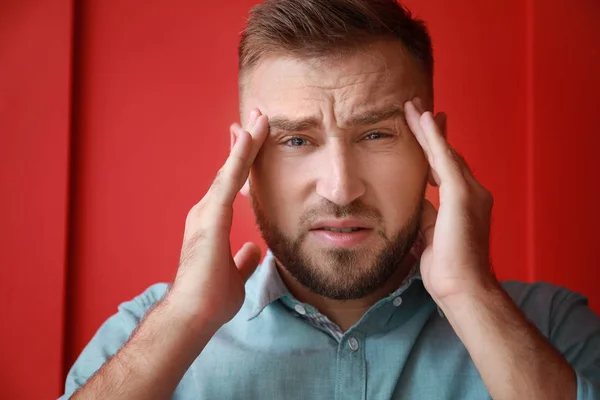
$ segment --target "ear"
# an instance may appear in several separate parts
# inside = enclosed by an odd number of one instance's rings
[[[230,128],[230,152],[237,140],[237,136],[236,131],[237,129],[241,129],[238,124],[233,124]],[[245,182],[243,186],[240,190],[239,193],[247,197],[249,196],[249,191],[250,175],[249,175]]]
[[[434,119],[437,125],[440,129],[442,135],[447,141],[447,115],[442,112],[435,115]],[[433,171],[430,166],[428,176],[428,183],[433,186],[437,186],[437,183]]]

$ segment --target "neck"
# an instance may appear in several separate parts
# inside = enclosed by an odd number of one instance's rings
[[[371,306],[400,287],[410,272],[413,260],[409,260],[413,257],[408,256],[399,266],[391,277],[387,280],[385,284],[372,293],[363,298],[350,300],[335,300],[312,292],[295,279],[277,260],[276,262],[277,268],[284,283],[292,295],[301,302],[309,304],[315,307],[324,315],[339,326],[343,332],[355,325]]]

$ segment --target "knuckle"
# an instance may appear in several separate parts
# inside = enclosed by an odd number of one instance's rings
[[[192,226],[201,214],[202,211],[205,207],[206,199],[207,195],[200,200],[200,201],[190,208],[190,209],[187,214],[186,219],[186,228]]]
[[[188,231],[194,223],[195,217],[197,213],[197,211],[196,206],[195,206],[191,208],[186,217],[185,222],[185,230]]]
[[[488,206],[492,206],[494,202],[494,199],[492,194],[487,188],[480,184],[478,184],[478,193],[481,200],[484,205]]]
[[[187,219],[190,220],[196,216],[198,214],[202,207],[202,202],[203,200],[200,201],[190,208],[190,209],[187,214]]]
[[[454,197],[462,204],[469,204],[471,201],[472,196],[471,191],[469,187],[466,183],[467,182],[460,181],[462,182],[457,183],[454,188]]]

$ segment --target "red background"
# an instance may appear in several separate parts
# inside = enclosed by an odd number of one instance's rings
[[[62,393],[65,372],[102,322],[116,311],[117,304],[134,296],[156,281],[169,281],[176,270],[186,212],[201,198],[227,154],[229,144],[228,125],[238,118],[236,72],[238,35],[252,1],[122,1],[0,0],[0,291],[4,297],[0,341],[0,397],[14,399],[53,398]],[[599,168],[596,96],[600,91],[600,3],[595,0],[573,0],[567,7],[559,0],[455,1],[411,0],[406,3],[419,16],[428,21],[436,50],[436,107],[449,113],[449,140],[466,156],[477,176],[495,195],[492,247],[494,265],[501,279],[544,280],[563,285],[587,295],[594,310],[600,312],[600,277],[594,252],[600,216],[595,206],[599,191],[594,179]],[[234,249],[247,240],[258,239],[251,210],[245,199],[238,199],[232,239]]]

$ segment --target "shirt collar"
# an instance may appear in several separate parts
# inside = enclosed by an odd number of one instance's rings
[[[275,258],[272,252],[268,249],[266,256],[254,275],[253,278],[255,281],[253,285],[255,289],[254,293],[249,293],[253,298],[252,307],[249,315],[248,320],[252,319],[259,315],[266,306],[283,296],[289,293],[289,291],[283,282],[277,270],[275,262]]]
[[[256,317],[271,303],[286,295],[290,295],[289,291],[282,280],[277,269],[274,255],[269,249],[261,264],[252,278],[254,290],[253,292],[249,291],[248,295],[253,299],[252,304],[248,318],[250,320]],[[395,297],[405,291],[414,280],[422,280],[419,261],[423,250],[423,241],[420,234],[408,254],[409,260],[413,265],[407,277],[400,287],[391,294],[390,297]]]

